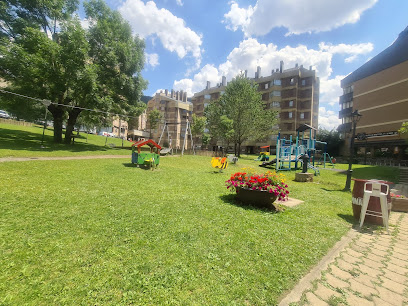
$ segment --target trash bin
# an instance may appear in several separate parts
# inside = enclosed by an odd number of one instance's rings
[[[389,185],[394,183],[390,182],[377,180],[371,179],[372,180],[356,179],[351,179],[354,181],[354,185],[352,193],[352,201],[353,215],[356,220],[360,220],[360,216],[363,199],[364,193],[364,186],[366,182],[374,181]],[[364,223],[369,223],[377,225],[383,225],[383,221],[381,215],[381,207],[379,198],[371,197],[369,201],[367,209],[373,211],[380,213],[380,217],[366,215]],[[391,205],[391,198],[390,193],[387,196],[387,203],[389,208],[388,211],[388,216],[390,215]],[[382,186],[382,192],[386,193],[386,188]],[[367,185],[367,190],[371,190],[371,185]]]

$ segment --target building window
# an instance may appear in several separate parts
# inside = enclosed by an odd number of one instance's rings
[[[211,95],[207,94],[205,96],[204,94],[204,99],[209,99],[207,100],[211,99]]]
[[[347,94],[353,92],[354,90],[354,85],[350,85],[352,86],[348,86],[343,89],[343,94]]]
[[[280,106],[280,102],[274,101],[272,103],[272,107],[277,108],[281,107]]]
[[[273,91],[270,93],[270,97],[277,96],[281,96],[281,91]]]
[[[303,79],[301,82],[301,85],[304,86],[306,85],[306,80]]]
[[[295,79],[293,78],[291,78],[290,81],[290,85],[293,85],[295,83]]]
[[[269,84],[267,82],[265,85],[265,89],[268,89],[269,88]]]
[[[292,100],[290,100],[288,105],[290,106],[288,107],[293,107],[294,103],[294,101]]]
[[[275,79],[274,81],[273,79],[273,84],[276,85],[280,86],[281,84],[281,80],[279,79]]]
[[[303,112],[301,113],[300,114],[300,119],[305,119],[305,113]]]
[[[293,113],[291,112],[288,113],[288,118],[291,119],[292,119],[293,115]]]
[[[210,103],[204,103],[204,108],[206,108],[209,104]]]

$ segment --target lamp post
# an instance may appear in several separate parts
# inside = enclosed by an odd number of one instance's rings
[[[355,110],[351,115],[352,125],[352,136],[350,142],[350,147],[349,162],[347,174],[346,184],[344,190],[345,191],[351,191],[350,185],[351,186],[352,166],[354,154],[354,142],[356,130],[356,126],[362,115],[357,111],[359,110]]]

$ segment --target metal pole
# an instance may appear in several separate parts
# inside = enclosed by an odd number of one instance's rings
[[[47,115],[48,109],[46,105],[45,110],[45,114],[44,121],[43,130],[41,144],[41,148],[44,148],[43,143],[44,143],[45,131],[47,123]]]
[[[348,167],[346,183],[344,190],[345,191],[351,191],[350,185],[351,186],[352,167],[354,152],[354,141],[356,128],[357,122],[354,118],[353,122],[353,124],[352,135],[350,145],[349,163]]]

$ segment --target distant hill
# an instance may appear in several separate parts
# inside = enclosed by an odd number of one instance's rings
[[[148,96],[144,96],[144,94],[141,98],[141,101],[147,104],[147,102],[153,98],[154,97]]]

